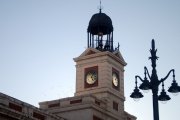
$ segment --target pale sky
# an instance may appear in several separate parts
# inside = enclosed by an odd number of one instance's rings
[[[87,47],[87,29],[89,21],[92,15],[98,12],[97,6],[99,5],[99,0],[0,0],[0,92],[1,92],[38,107],[38,102],[63,98],[73,96],[75,91],[75,64],[73,59],[81,54]],[[120,51],[128,64],[125,68],[125,95],[126,99],[125,104],[125,110],[131,114],[135,115],[138,120],[153,120],[152,105],[152,93],[143,93],[144,97],[138,102],[134,102],[129,96],[132,92],[134,88],[134,79],[135,75],[139,75],[143,77],[143,69],[146,65],[151,72],[151,64],[148,58],[150,54],[149,50],[151,46],[151,40],[155,39],[157,50],[158,48],[157,56],[159,56],[157,67],[159,79],[165,77],[168,72],[173,68],[176,70],[176,79],[180,86],[180,83],[180,29],[180,0],[151,0],[147,1],[143,0],[102,0],[103,10],[101,11],[105,13],[112,19],[114,30],[114,45],[117,46],[118,41],[120,44]],[[172,99],[165,104],[159,102],[160,120],[179,120],[180,102],[180,96],[174,96],[170,93],[166,92]],[[166,91],[170,87],[172,80],[172,75],[165,81],[165,87]],[[161,93],[161,86],[159,89]]]

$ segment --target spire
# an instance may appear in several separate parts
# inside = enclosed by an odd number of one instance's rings
[[[155,42],[153,38],[152,41],[152,49],[155,49]]]
[[[100,5],[99,10],[100,14],[102,9],[101,1],[102,0],[100,0]]]

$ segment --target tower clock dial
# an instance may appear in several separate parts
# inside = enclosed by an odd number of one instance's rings
[[[115,87],[118,87],[119,83],[119,79],[117,73],[113,72],[112,75],[112,82]]]
[[[92,84],[94,84],[96,82],[97,78],[97,73],[95,71],[91,71],[87,73],[86,78],[86,82],[91,85]]]

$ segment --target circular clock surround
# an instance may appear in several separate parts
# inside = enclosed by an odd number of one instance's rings
[[[97,73],[94,71],[89,71],[86,75],[86,82],[91,85],[95,83],[97,79]]]
[[[119,79],[117,73],[113,72],[112,75],[112,82],[115,87],[118,87],[119,85]]]

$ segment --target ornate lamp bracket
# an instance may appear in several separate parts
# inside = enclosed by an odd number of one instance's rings
[[[146,76],[146,72],[147,74],[149,79],[151,79],[149,72],[146,66],[144,68],[145,74],[145,78]]]
[[[135,78],[137,82],[137,78],[139,78],[141,81],[142,83],[144,81],[140,76],[136,75]]]
[[[164,82],[169,76],[172,71],[173,73],[173,81],[175,81],[175,70],[173,69],[171,69],[165,77],[160,80],[160,83]]]

